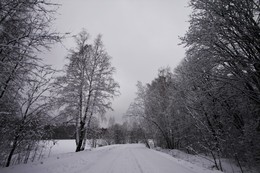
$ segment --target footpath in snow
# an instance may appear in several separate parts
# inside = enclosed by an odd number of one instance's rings
[[[84,151],[77,153],[70,153],[57,155],[38,162],[21,165],[14,166],[7,168],[0,168],[0,173],[37,173],[105,173],[221,173],[218,171],[214,171],[199,167],[188,162],[174,158],[167,154],[147,148],[141,144],[125,144],[121,145],[114,145],[103,147],[98,148],[91,151]]]

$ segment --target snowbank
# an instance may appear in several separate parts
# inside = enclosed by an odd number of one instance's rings
[[[159,148],[154,149],[160,151],[161,151],[170,155],[180,160],[180,159],[191,163],[207,169],[214,170],[215,170],[215,168],[213,159],[208,156],[202,155],[196,155],[188,154],[182,151],[174,149],[172,150],[163,149]],[[225,173],[241,173],[240,169],[239,168],[235,163],[228,159],[221,159],[223,169]],[[252,170],[248,171],[244,171],[244,173],[257,173],[257,171],[253,171]],[[246,170],[245,167],[244,169]]]

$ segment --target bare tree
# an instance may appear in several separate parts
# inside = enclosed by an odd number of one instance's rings
[[[42,138],[45,134],[44,126],[49,123],[50,111],[53,104],[50,104],[51,98],[49,92],[53,86],[52,85],[52,76],[54,72],[53,70],[46,68],[42,68],[38,70],[33,70],[36,74],[30,76],[26,81],[23,88],[21,88],[19,101],[17,99],[17,108],[15,113],[15,117],[12,124],[10,121],[3,125],[3,129],[9,129],[9,134],[3,137],[7,137],[5,142],[8,143],[8,147],[4,150],[8,151],[6,159],[6,168],[11,164],[12,158],[15,153],[21,154],[21,153],[33,150],[37,144]],[[28,157],[21,159],[24,161],[24,159],[28,160]],[[11,123],[11,129],[8,127]]]
[[[53,15],[56,11],[56,5],[46,1],[47,0],[27,0],[18,0],[12,1],[4,0],[0,2],[0,65],[1,69],[0,78],[0,99],[3,99],[5,92],[8,96],[16,92],[18,86],[22,85],[23,78],[30,70],[33,66],[38,66],[39,58],[35,56],[35,53],[43,48],[49,48],[50,44],[55,42],[60,41],[61,37],[59,34],[50,30],[50,26],[53,20]]]
[[[58,42],[61,40],[60,34],[50,29],[50,26],[57,8],[57,4],[54,4],[46,0],[13,0],[11,1],[5,0],[0,1],[0,122],[1,120],[0,132],[4,139],[0,142],[1,148],[9,148],[5,151],[1,151],[2,158],[7,160],[6,166],[10,165],[14,153],[24,152],[24,147],[28,145],[23,142],[28,141],[32,142],[35,139],[31,139],[28,134],[34,130],[37,131],[36,128],[31,131],[25,132],[29,125],[39,125],[39,129],[42,128],[42,126],[37,123],[42,122],[43,113],[47,105],[41,100],[47,92],[43,87],[48,87],[49,73],[52,73],[49,67],[42,64],[41,59],[37,56],[38,52],[44,49],[49,49],[51,44]],[[8,151],[8,158],[6,158],[6,152]],[[34,135],[30,137],[37,139]],[[42,70],[46,70],[46,75]],[[40,129],[39,132],[39,137],[41,135]],[[35,112],[31,112],[34,108]],[[38,93],[42,91],[44,93]]]
[[[176,99],[174,94],[176,89],[175,89],[173,77],[173,73],[171,73],[170,68],[159,69],[158,77],[151,82],[151,84],[144,86],[139,82],[137,85],[138,89],[137,96],[134,102],[130,106],[127,114],[131,117],[139,117],[140,119],[141,127],[148,127],[148,129],[142,131],[153,131],[154,135],[154,138],[157,142],[159,146],[172,149],[174,148],[178,148],[180,143],[181,135],[179,131],[178,127],[180,123],[180,116],[178,113],[178,108],[175,104]],[[147,122],[150,126],[145,125]]]
[[[111,65],[111,58],[107,53],[104,48],[100,34],[94,41],[93,45],[88,44],[89,36],[87,32],[83,30],[76,38],[77,48],[76,50],[72,50],[70,55],[68,56],[69,62],[66,69],[66,75],[62,77],[58,78],[57,82],[62,86],[60,93],[61,98],[61,103],[65,105],[65,110],[72,110],[70,112],[76,124],[76,143],[77,145],[76,152],[84,150],[84,140],[89,126],[92,118],[95,114],[104,115],[107,109],[111,109],[111,99],[120,92],[118,92],[119,85],[114,81],[113,76],[115,69]]]
[[[260,94],[259,85],[259,45],[260,37],[259,16],[260,14],[259,1],[251,0],[246,1],[240,0],[223,1],[219,0],[215,1],[207,0],[193,0],[190,4],[193,10],[190,21],[191,25],[183,40],[188,49],[186,58],[181,65],[182,70],[177,73],[184,78],[182,86],[185,90],[184,94],[187,111],[194,119],[201,134],[200,141],[204,141],[203,147],[208,149],[220,158],[222,156],[234,158],[240,166],[242,162],[247,165],[257,165],[257,159],[259,156],[259,145],[257,144],[260,140],[259,135],[260,124],[259,117],[259,98]],[[240,145],[237,141],[238,138],[243,145]],[[221,164],[216,164],[221,170]],[[254,135],[245,135],[250,133]]]

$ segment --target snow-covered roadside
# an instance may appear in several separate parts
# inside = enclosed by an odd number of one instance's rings
[[[75,152],[76,146],[75,140],[71,139],[67,140],[43,140],[39,142],[37,146],[35,146],[35,148],[31,150],[29,156],[28,154],[28,158],[27,162],[36,162],[54,155],[66,153]],[[24,157],[24,154],[21,155],[15,154],[12,159],[11,164],[11,165],[15,165],[23,163],[24,162],[19,161],[20,157]],[[92,140],[87,140],[85,147],[86,150],[89,150],[91,147]],[[25,151],[28,152],[30,151]]]
[[[64,153],[75,152],[76,146],[75,140],[71,139],[67,140],[58,140],[50,141],[46,147],[50,150],[50,152],[49,156],[60,154]],[[90,149],[91,147],[90,141],[87,141],[85,147],[85,149]]]
[[[58,154],[73,152],[75,152],[76,147],[76,143],[74,139],[70,139],[66,140],[57,140],[51,141],[47,144],[46,149],[47,147],[50,151],[49,157],[50,156]],[[92,141],[93,142],[90,138],[90,140],[87,140],[85,146],[85,150],[90,150],[92,145]],[[100,145],[104,145],[106,144],[104,140],[100,139],[99,138],[96,142],[96,146],[98,147]]]
[[[54,153],[50,156],[47,158],[43,158],[40,160],[33,162],[25,164],[14,165],[7,168],[0,168],[0,172],[3,173],[18,173],[16,172],[23,173],[35,172],[40,173],[62,173],[79,172],[86,166],[92,166],[90,165],[94,163],[93,162],[104,153],[109,150],[116,146],[105,146],[107,147],[103,147],[94,149],[92,150],[97,152],[93,152],[90,150],[86,150],[82,152],[75,153],[75,151],[71,152],[55,154]],[[67,146],[72,146],[70,142],[66,141],[69,142],[65,145]],[[67,142],[65,141],[61,142],[60,143],[60,144],[65,143]],[[63,144],[63,149],[67,147],[64,146]],[[70,147],[66,148],[70,149]]]
[[[192,167],[192,165],[197,165],[197,166],[212,170],[215,170],[213,159],[207,156],[200,156],[196,155],[188,154],[182,151],[174,149],[172,150],[167,149],[155,148],[155,150],[160,151],[164,153],[168,154],[176,158],[181,162],[182,160],[191,163],[191,165],[187,164],[186,166]],[[240,169],[235,163],[228,159],[221,159],[223,169],[225,173],[241,173]],[[244,170],[244,173],[257,173],[257,171],[251,171],[253,170],[247,171]]]

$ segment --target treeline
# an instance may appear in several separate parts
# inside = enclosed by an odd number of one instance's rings
[[[104,129],[103,133],[101,137],[104,141],[105,140],[107,145],[116,144],[137,143],[146,143],[144,131],[142,129],[138,124],[139,123],[134,122],[128,123],[130,122],[124,122],[123,124],[119,124],[114,122],[113,123],[109,123],[108,127]],[[112,119],[113,121],[113,116]]]
[[[60,124],[62,125],[48,125],[44,127],[46,128],[44,128],[46,132],[46,136],[43,137],[44,140],[61,139],[75,139],[75,129],[76,129],[75,125],[70,125],[64,124],[66,125]]]
[[[132,124],[128,123],[124,122],[126,123],[120,124],[116,123],[112,124],[107,127],[102,127],[96,126],[96,128],[91,128],[86,137],[86,139],[93,140],[96,145],[98,139],[102,142],[98,144],[101,145],[124,144],[127,143],[145,143],[144,136],[144,131],[143,133],[141,126],[140,128],[136,122],[130,123]],[[75,132],[76,126],[74,125],[61,124],[59,125],[48,125],[44,128],[46,131],[46,136],[43,137],[44,140],[48,140],[67,139],[75,139]]]
[[[185,150],[192,153],[202,153],[211,155],[217,169],[222,170],[220,157],[234,159],[243,173],[243,167],[257,167],[259,171],[260,159],[260,63],[260,2],[255,0],[231,0],[227,1],[219,0],[214,1],[206,0],[191,0],[190,5],[193,10],[190,21],[190,26],[188,31],[182,40],[187,49],[186,56],[179,66],[175,68],[173,72],[168,68],[164,68],[160,70],[158,75],[151,83],[144,85],[139,82],[137,85],[138,90],[136,100],[129,106],[128,116],[135,118],[142,128],[147,134],[152,134],[152,137],[158,146],[171,149],[175,148]]]

